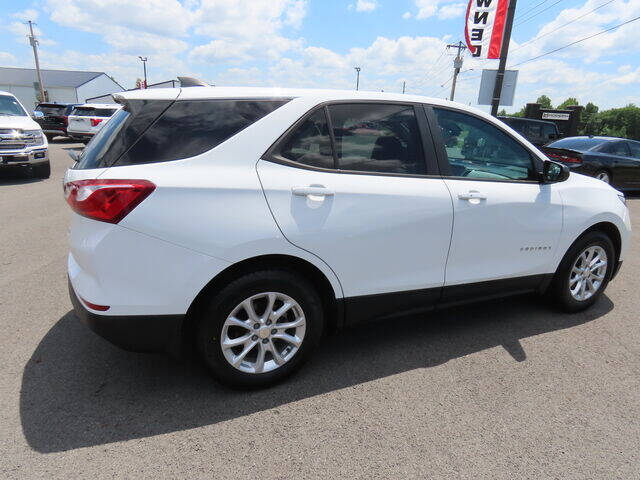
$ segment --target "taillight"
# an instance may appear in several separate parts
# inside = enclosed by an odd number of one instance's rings
[[[95,127],[96,126],[104,120],[100,118],[90,118],[91,126]]]
[[[144,180],[96,179],[82,180],[69,182],[64,185],[64,194],[67,202],[76,213],[92,219],[115,224],[120,221],[147,197],[153,192],[156,186],[152,182]]]
[[[578,164],[582,163],[582,159],[581,158],[564,155],[550,153],[546,153],[547,157],[548,157],[553,160],[566,163],[573,163]]]

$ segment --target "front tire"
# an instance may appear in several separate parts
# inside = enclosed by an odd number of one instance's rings
[[[577,312],[592,306],[603,293],[607,286],[611,276],[615,262],[615,250],[609,237],[601,232],[595,231],[586,234],[575,242],[565,255],[557,270],[549,292],[560,308],[568,312]]]
[[[314,288],[304,279],[291,272],[280,270],[265,270],[244,275],[230,283],[211,300],[201,315],[196,334],[197,345],[201,357],[210,371],[219,381],[236,388],[258,388],[273,384],[292,374],[310,357],[322,335],[324,320],[321,300]]]
[[[49,161],[32,167],[32,176],[35,178],[46,179],[50,177],[50,162]]]

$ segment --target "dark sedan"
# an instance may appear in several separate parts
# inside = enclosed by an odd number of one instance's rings
[[[566,164],[572,171],[597,178],[619,189],[628,190],[640,190],[640,141],[611,137],[585,136],[577,137],[570,137],[555,141],[541,148],[548,157],[552,160]]]

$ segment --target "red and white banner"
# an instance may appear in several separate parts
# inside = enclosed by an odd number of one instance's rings
[[[474,57],[492,59],[496,59],[500,58],[504,31],[505,27],[509,0],[470,0],[468,5],[466,18],[465,33],[465,38],[467,46]]]

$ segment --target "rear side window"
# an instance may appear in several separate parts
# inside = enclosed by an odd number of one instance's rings
[[[292,161],[306,165],[323,168],[334,168],[334,162],[329,131],[324,108],[320,108],[306,118],[303,122],[289,138],[282,144],[279,154],[286,159]]]
[[[632,157],[637,158],[635,159],[640,159],[640,143],[636,142],[628,142],[628,146],[630,147]]]
[[[625,156],[627,157],[632,155],[626,142],[609,142],[604,145],[600,150],[601,152],[610,154],[618,156]]]
[[[426,168],[416,116],[412,105],[381,104],[336,104],[328,107],[335,139],[335,147],[339,170],[409,174],[426,174]]]
[[[275,100],[194,100],[176,101],[161,116],[136,142],[128,151],[117,160],[116,165],[129,165],[183,159],[198,155],[212,149],[289,101],[288,99],[279,99]]]

